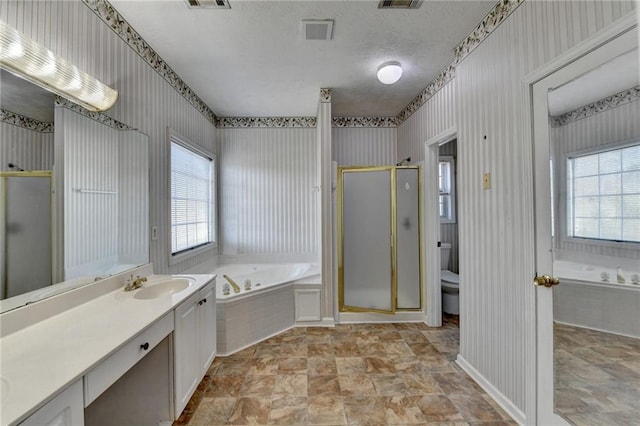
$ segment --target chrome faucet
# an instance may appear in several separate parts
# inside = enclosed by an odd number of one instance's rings
[[[223,275],[224,278],[230,283],[234,290],[234,293],[240,293],[241,290],[237,283],[228,276],[227,275]]]
[[[135,280],[133,278],[133,274],[131,274],[130,279],[127,280],[127,283],[125,287],[124,286],[124,291],[131,291],[140,288],[144,284],[142,283],[147,282],[147,278],[143,277],[137,276]]]

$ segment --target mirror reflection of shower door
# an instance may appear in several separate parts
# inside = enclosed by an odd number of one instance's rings
[[[420,247],[420,213],[419,203],[420,199],[419,168],[396,168],[396,258],[397,294],[397,310],[421,310],[421,276],[420,260],[421,256]]]
[[[0,277],[2,281],[1,297],[6,298],[51,285],[52,281],[51,200],[51,172],[13,172],[2,174],[2,207],[1,240],[3,253]]]
[[[339,278],[341,285],[339,296],[340,311],[368,311],[390,313],[395,312],[395,289],[392,284],[394,269],[391,261],[393,252],[392,229],[392,180],[393,176],[391,168],[362,168],[360,169],[341,169],[339,173],[339,213],[341,217],[341,234],[342,238],[339,256]]]

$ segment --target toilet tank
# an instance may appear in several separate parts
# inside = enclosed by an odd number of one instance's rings
[[[451,245],[450,243],[446,243],[442,242],[441,245],[440,249],[441,253],[441,270],[448,270],[449,268],[449,262],[451,249]]]

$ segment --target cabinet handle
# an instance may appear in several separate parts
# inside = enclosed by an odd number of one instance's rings
[[[207,299],[205,297],[203,300],[204,303],[207,303]]]
[[[147,342],[143,343],[145,344],[140,345],[140,348],[146,351],[149,347],[149,343]]]
[[[201,299],[198,303],[198,305],[202,305],[203,303],[203,302]]]

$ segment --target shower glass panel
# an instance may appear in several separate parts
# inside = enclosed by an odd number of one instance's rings
[[[391,284],[393,280],[392,249],[392,225],[393,221],[392,196],[393,173],[391,169],[362,168],[358,169],[342,170],[339,174],[341,195],[341,234],[342,238],[339,271],[342,286],[339,303],[341,311],[371,311],[392,313],[395,309],[394,303],[395,289]]]
[[[396,231],[397,297],[397,310],[419,310],[421,306],[420,245],[419,170],[415,168],[396,168]]]
[[[12,172],[0,174],[2,207],[0,230],[0,242],[3,252],[0,260],[1,298],[11,297],[52,284],[51,199],[51,172]]]

